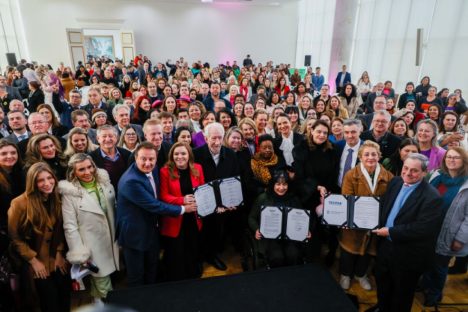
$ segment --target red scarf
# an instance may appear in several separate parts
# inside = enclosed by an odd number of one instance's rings
[[[245,101],[247,101],[248,89],[248,87],[246,86],[241,85],[240,88],[240,94],[243,95]]]

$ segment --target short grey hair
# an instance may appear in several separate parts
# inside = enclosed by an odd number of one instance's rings
[[[361,131],[363,130],[363,126],[361,120],[357,119],[347,119],[343,121],[343,126],[351,126],[356,125]]]
[[[102,131],[109,130],[113,131],[116,137],[118,138],[119,136],[119,134],[117,130],[114,126],[106,124],[101,126],[97,129],[97,136],[99,137],[101,135]]]
[[[391,116],[389,112],[385,110],[378,110],[373,113],[373,118],[375,118],[375,116],[379,115],[384,116],[387,120],[388,121],[390,122],[391,120]]]
[[[421,164],[421,168],[423,171],[427,171],[428,164],[429,160],[428,159],[425,155],[417,153],[412,153],[407,156],[407,159],[418,160]]]
[[[204,136],[208,138],[210,133],[211,128],[212,129],[217,130],[222,133],[223,138],[225,134],[225,132],[224,127],[219,123],[216,122],[208,124],[205,128],[204,126]]]
[[[123,104],[117,104],[117,106],[116,104],[112,110],[112,113],[114,117],[116,117],[119,110],[121,109],[125,109],[130,115],[130,109],[127,105]]]
[[[438,144],[437,140],[438,132],[438,126],[436,122],[430,119],[423,119],[418,122],[416,132],[415,139],[418,144],[419,144],[417,133],[419,129],[422,124],[427,124],[431,126],[433,130],[434,134],[434,137],[433,137],[431,142],[432,146],[437,146]]]

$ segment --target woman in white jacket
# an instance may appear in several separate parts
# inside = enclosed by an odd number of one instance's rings
[[[59,182],[59,190],[62,196],[62,202],[63,220],[65,235],[69,248],[67,255],[68,261],[73,264],[81,264],[91,261],[100,269],[97,273],[92,273],[91,284],[91,294],[97,302],[106,297],[108,292],[112,289],[110,274],[118,269],[119,262],[118,255],[118,246],[114,239],[115,231],[114,223],[115,201],[115,193],[106,170],[97,168],[90,156],[80,153],[72,156],[68,164],[67,179]]]

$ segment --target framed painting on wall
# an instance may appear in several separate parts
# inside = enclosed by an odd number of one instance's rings
[[[100,57],[105,56],[111,59],[115,59],[115,53],[113,36],[85,36],[84,44],[86,49],[86,53],[87,57]]]

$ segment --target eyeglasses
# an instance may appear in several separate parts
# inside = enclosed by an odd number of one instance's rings
[[[127,133],[129,132],[125,133],[125,136],[136,136],[136,133]]]
[[[386,124],[389,122],[386,120],[374,120],[375,123]]]

